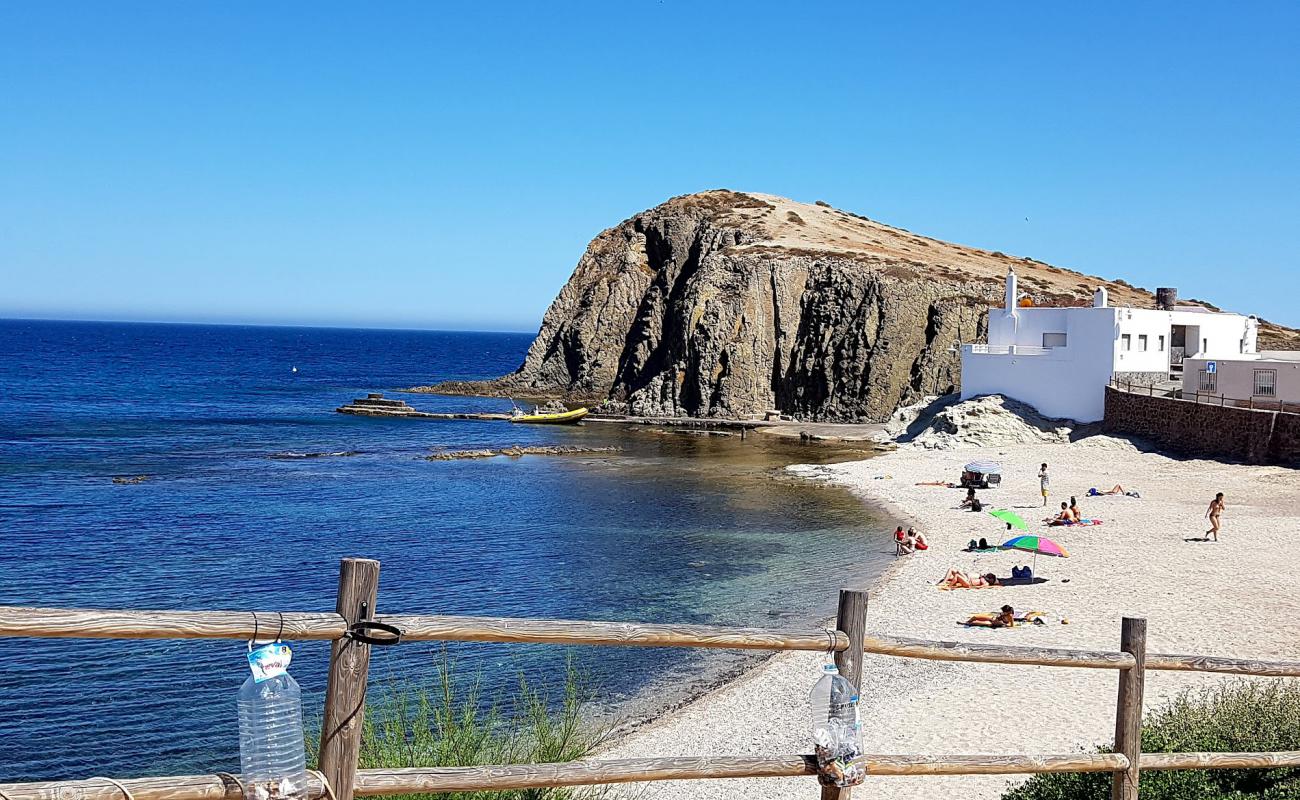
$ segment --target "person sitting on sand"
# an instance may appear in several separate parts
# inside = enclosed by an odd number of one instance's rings
[[[1069,504],[1069,510],[1071,518],[1074,523],[1078,523],[1082,521],[1082,516],[1075,497],[1071,496]]]
[[[915,550],[923,551],[928,549],[928,543],[924,536],[913,527],[909,527],[907,534],[907,538]]]
[[[961,508],[969,508],[977,501],[976,494],[976,490],[972,487],[967,489],[968,490],[965,498],[960,505]]]
[[[939,585],[951,588],[981,588],[998,585],[998,578],[992,573],[978,575],[972,579],[965,573],[955,569],[950,569]]]
[[[908,536],[902,526],[898,526],[894,533],[894,537],[896,545],[896,555],[911,554],[914,550],[914,544],[910,541]]]
[[[1074,523],[1074,519],[1066,502],[1061,502],[1061,512],[1055,517],[1044,520],[1050,525],[1056,526],[1063,525],[1069,525]]]
[[[1015,624],[1015,616],[1013,608],[1009,605],[1005,605],[1001,607],[1000,612],[993,622],[992,627],[1013,627]]]

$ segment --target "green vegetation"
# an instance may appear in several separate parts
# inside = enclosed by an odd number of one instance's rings
[[[466,766],[573,761],[589,756],[608,731],[583,719],[591,697],[586,678],[570,663],[562,696],[553,703],[548,693],[532,686],[521,672],[516,690],[507,697],[485,697],[479,678],[464,679],[455,674],[451,663],[445,656],[431,685],[397,683],[367,708],[359,765],[361,769],[442,766]],[[575,792],[560,788],[510,791],[407,796],[437,800],[556,800],[573,797]],[[593,796],[592,790],[583,790],[583,797]]]
[[[1262,683],[1239,681],[1194,693],[1189,691],[1148,716],[1143,725],[1142,744],[1143,752],[1259,752],[1300,750],[1300,685],[1281,681]],[[1300,800],[1300,768],[1264,770],[1205,770],[1141,773],[1141,797],[1145,800]],[[1110,793],[1111,776],[1107,773],[1038,775],[1004,795],[1004,800],[1108,800]]]

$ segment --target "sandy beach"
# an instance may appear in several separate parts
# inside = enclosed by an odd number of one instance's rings
[[[1149,651],[1294,660],[1300,640],[1300,580],[1293,552],[1300,524],[1300,470],[1171,458],[1142,450],[1122,439],[1094,435],[1074,443],[931,450],[910,446],[864,462],[788,468],[807,479],[835,481],[927,534],[930,551],[900,558],[871,591],[868,631],[935,639],[1073,648],[1117,649],[1122,616],[1146,617]],[[1069,753],[1111,741],[1117,677],[1112,671],[934,662],[868,655],[862,689],[865,749],[873,753]],[[781,655],[685,707],[614,742],[602,757],[787,754],[809,751],[806,696],[825,657],[805,652]],[[1005,469],[1002,488],[981,493],[991,506],[1015,509],[1036,529],[1046,514],[1039,491],[1037,466],[1046,460],[1052,476],[1051,507],[1075,494],[1085,515],[1105,521],[1100,527],[1040,529],[1070,550],[1071,559],[1039,557],[1036,571],[1048,584],[980,590],[940,591],[935,585],[948,568],[1008,575],[1012,565],[1029,563],[1030,554],[961,552],[971,538],[1003,539],[1004,527],[990,517],[958,509],[963,491],[916,484],[958,478],[963,463],[983,458],[999,460]],[[807,798],[816,791],[811,778],[646,784],[626,790],[648,798]],[[959,792],[965,798],[995,798],[1022,777],[869,778],[872,797],[910,798]],[[994,610],[1004,604],[1048,614],[1048,624],[1004,630],[970,629],[957,625],[971,613]],[[1146,697],[1148,710],[1186,687],[1209,687],[1223,675],[1149,672]],[[1227,494],[1220,542],[1188,541],[1204,536],[1206,507],[1217,490]],[[1090,486],[1106,490],[1117,483],[1140,492],[1142,497],[1084,497]],[[863,547],[893,549],[888,536],[872,536]],[[834,594],[837,585],[809,588]]]

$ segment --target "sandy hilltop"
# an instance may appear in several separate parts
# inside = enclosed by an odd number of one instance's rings
[[[1151,652],[1212,654],[1292,660],[1300,643],[1300,574],[1289,554],[1300,519],[1300,470],[1175,459],[1141,449],[1127,440],[1098,435],[1072,441],[1011,418],[1002,410],[1003,423],[983,425],[979,447],[960,437],[937,438],[933,429],[893,453],[854,463],[788,468],[793,475],[844,485],[903,524],[914,524],[930,538],[930,551],[900,558],[871,592],[868,632],[968,642],[1116,650],[1122,616],[1146,617]],[[1117,676],[1109,671],[938,662],[867,656],[862,691],[866,751],[876,753],[1069,753],[1111,741]],[[736,681],[613,743],[606,756],[769,755],[808,751],[807,695],[824,656],[800,653],[780,655]],[[964,463],[982,457],[1003,463],[1003,487],[984,492],[990,502],[1016,510],[1035,525],[1044,515],[1036,474],[1041,461],[1051,464],[1053,503],[1076,494],[1086,515],[1105,521],[1100,527],[1043,530],[1069,549],[1071,559],[1038,559],[1038,574],[1051,580],[1043,585],[943,592],[935,585],[949,567],[1007,575],[1012,565],[1029,562],[1027,554],[962,552],[970,538],[1000,538],[1003,527],[986,515],[960,510],[961,490],[919,484],[957,478]],[[635,790],[645,798],[807,798],[808,778],[652,784]],[[1020,777],[869,778],[871,797],[946,796],[996,798]],[[957,624],[971,614],[1005,605],[1045,612],[1049,624],[1005,630],[969,629]],[[1150,709],[1185,687],[1209,687],[1223,676],[1157,672],[1148,675],[1146,706]],[[1203,542],[1205,506],[1216,491],[1225,491],[1228,505],[1221,542]],[[1089,487],[1109,488],[1119,482],[1142,497],[1085,497]],[[887,533],[864,540],[863,548],[893,549]]]

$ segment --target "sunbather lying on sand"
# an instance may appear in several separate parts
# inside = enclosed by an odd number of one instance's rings
[[[955,569],[950,569],[938,585],[950,588],[984,588],[998,585],[998,579],[992,572],[972,578],[965,573]]]
[[[1043,611],[1032,611],[1016,614],[1010,605],[1004,605],[999,612],[974,614],[961,624],[973,627],[1001,628],[1032,624],[1045,624]]]
[[[1125,490],[1122,485],[1117,484],[1111,490],[1105,491],[1100,491],[1094,487],[1089,489],[1088,496],[1097,496],[1120,495],[1137,498],[1141,496],[1134,490]]]

